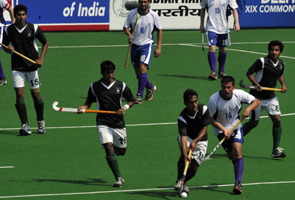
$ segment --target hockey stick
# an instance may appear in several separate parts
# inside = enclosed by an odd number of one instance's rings
[[[211,152],[211,153],[204,158],[201,162],[200,165],[202,165],[219,147],[225,140],[227,137],[224,137],[217,145]],[[241,118],[230,130],[230,132],[233,132],[236,127],[238,126],[241,121]]]
[[[200,33],[202,34],[202,51],[204,51],[204,32]]]
[[[127,67],[128,62],[129,58],[130,51],[131,47],[131,44],[129,44],[127,55],[124,68],[126,69]],[[139,14],[137,14],[136,20],[134,26],[134,28],[131,35],[131,39],[132,39],[134,31],[136,27],[137,22],[139,17]]]
[[[189,164],[189,161],[186,161],[185,166],[185,167],[181,180],[181,185],[178,191],[178,196],[181,197],[181,195],[184,191],[184,183],[185,179]],[[192,152],[192,151],[190,148],[188,156],[190,159]]]
[[[27,57],[16,51],[12,52],[15,53],[20,56],[34,64],[36,64],[36,62]],[[9,48],[5,45],[1,43],[0,44],[1,45],[8,49]]]
[[[248,85],[244,85],[243,82],[243,78],[239,83],[239,84],[241,88],[250,89],[256,89],[256,90],[260,88],[258,86]],[[281,89],[276,88],[262,87],[260,87],[264,90],[274,91],[278,91],[281,92]]]
[[[57,111],[66,112],[73,112],[78,113],[76,112],[91,113],[98,113],[113,114],[117,114],[117,112],[116,111],[112,111],[96,110],[89,110],[87,109],[79,110],[76,108],[69,108],[57,107],[58,103],[59,102],[55,101],[52,106],[53,106],[53,109]]]

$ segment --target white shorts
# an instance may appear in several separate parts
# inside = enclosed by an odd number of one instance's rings
[[[197,160],[195,161],[200,165],[202,161],[205,157],[208,145],[208,140],[204,141],[199,141],[196,146],[195,150],[192,152],[191,159]],[[188,148],[190,144],[193,140],[191,138],[187,136],[187,146]],[[179,134],[178,139],[179,146],[181,149],[181,137]]]
[[[116,147],[122,148],[126,148],[127,144],[127,137],[126,128],[120,128],[122,129],[116,128],[111,128],[105,125],[97,125],[97,129],[99,137],[101,144],[109,143],[113,143]]]
[[[263,110],[266,110],[267,114],[270,115],[280,115],[281,113],[278,98],[276,97],[273,98],[268,100],[260,100],[260,105],[255,110],[255,111],[250,112],[250,116],[249,114],[250,119],[252,119],[252,112],[255,112],[255,119],[253,120],[258,121],[260,118],[261,114]]]
[[[25,87],[25,82],[26,78],[30,87],[30,89],[36,89],[40,87],[39,75],[38,70],[33,71],[29,72],[25,72],[21,71],[12,70],[13,86],[14,88],[18,88]]]

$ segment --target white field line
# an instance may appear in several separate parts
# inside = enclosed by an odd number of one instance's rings
[[[174,188],[173,187],[169,187],[167,188],[156,188],[140,189],[122,190],[102,191],[87,192],[67,193],[45,194],[24,195],[6,196],[0,196],[0,199],[21,198],[34,197],[54,196],[63,196],[80,195],[99,194],[113,193],[117,193],[136,192],[155,191],[168,190],[174,190]],[[248,183],[243,183],[243,186],[261,185],[265,185],[284,184],[290,184],[295,183],[295,181],[280,181],[278,182],[268,182]],[[225,184],[221,185],[216,185],[196,186],[192,186],[188,188],[198,188],[196,189],[209,188],[227,187],[231,187],[235,184]]]
[[[126,124],[127,127],[138,126],[149,126],[166,125],[174,125],[178,123],[176,122],[165,122],[163,123],[155,123],[139,124]],[[46,127],[46,129],[65,129],[82,128],[96,128],[96,126],[65,126],[63,127]],[[0,131],[7,130],[18,130],[21,128],[0,128]],[[295,113],[289,113],[287,114],[281,114],[281,117],[286,116],[290,116],[295,115]],[[268,116],[262,116],[259,118],[268,118]],[[31,129],[37,129],[37,127],[31,127]]]
[[[0,166],[0,169],[13,168],[15,168],[15,166]]]

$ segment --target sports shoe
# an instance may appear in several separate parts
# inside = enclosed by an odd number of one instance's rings
[[[43,119],[42,121],[38,121],[38,134],[44,134],[46,131],[45,125],[45,121]]]
[[[276,158],[282,158],[286,157],[286,153],[282,151],[285,149],[278,147],[272,151],[272,153],[271,157]]]
[[[142,104],[142,96],[139,94],[137,94],[135,103],[138,104]]]
[[[226,74],[225,70],[221,70],[223,71],[219,71],[218,74],[218,78],[222,78],[228,75]]]
[[[117,181],[114,183],[113,187],[122,187],[123,183],[124,185],[125,180],[121,177],[117,177]]]
[[[146,89],[146,93],[147,91],[145,98],[145,100],[150,101],[153,99],[153,94],[156,90],[157,89],[155,85],[152,86],[154,87],[150,89]]]
[[[208,78],[208,79],[213,80],[217,80],[217,76],[216,71],[212,70],[211,69],[211,73]]]
[[[239,181],[237,182],[236,182],[233,190],[234,194],[242,194],[242,185]]]
[[[186,184],[185,182],[183,185],[183,189],[185,193],[186,192],[188,195],[189,193],[189,189],[187,185]]]
[[[20,130],[20,135],[25,136],[30,135],[32,133],[28,124],[23,124],[21,129]]]
[[[0,78],[0,85],[6,85],[7,84],[7,80],[3,78]]]
[[[176,181],[174,188],[174,190],[178,191],[180,189],[182,181],[180,179]]]

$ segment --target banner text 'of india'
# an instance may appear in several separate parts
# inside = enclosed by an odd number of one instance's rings
[[[76,1],[70,0],[16,0],[14,2],[14,6],[21,4],[28,6],[28,14],[27,21],[34,24],[38,25],[43,31],[104,31],[109,30],[109,0],[80,0]]]
[[[237,0],[239,7],[238,9],[240,22],[240,28],[259,28],[282,27],[295,27],[295,0]]]

